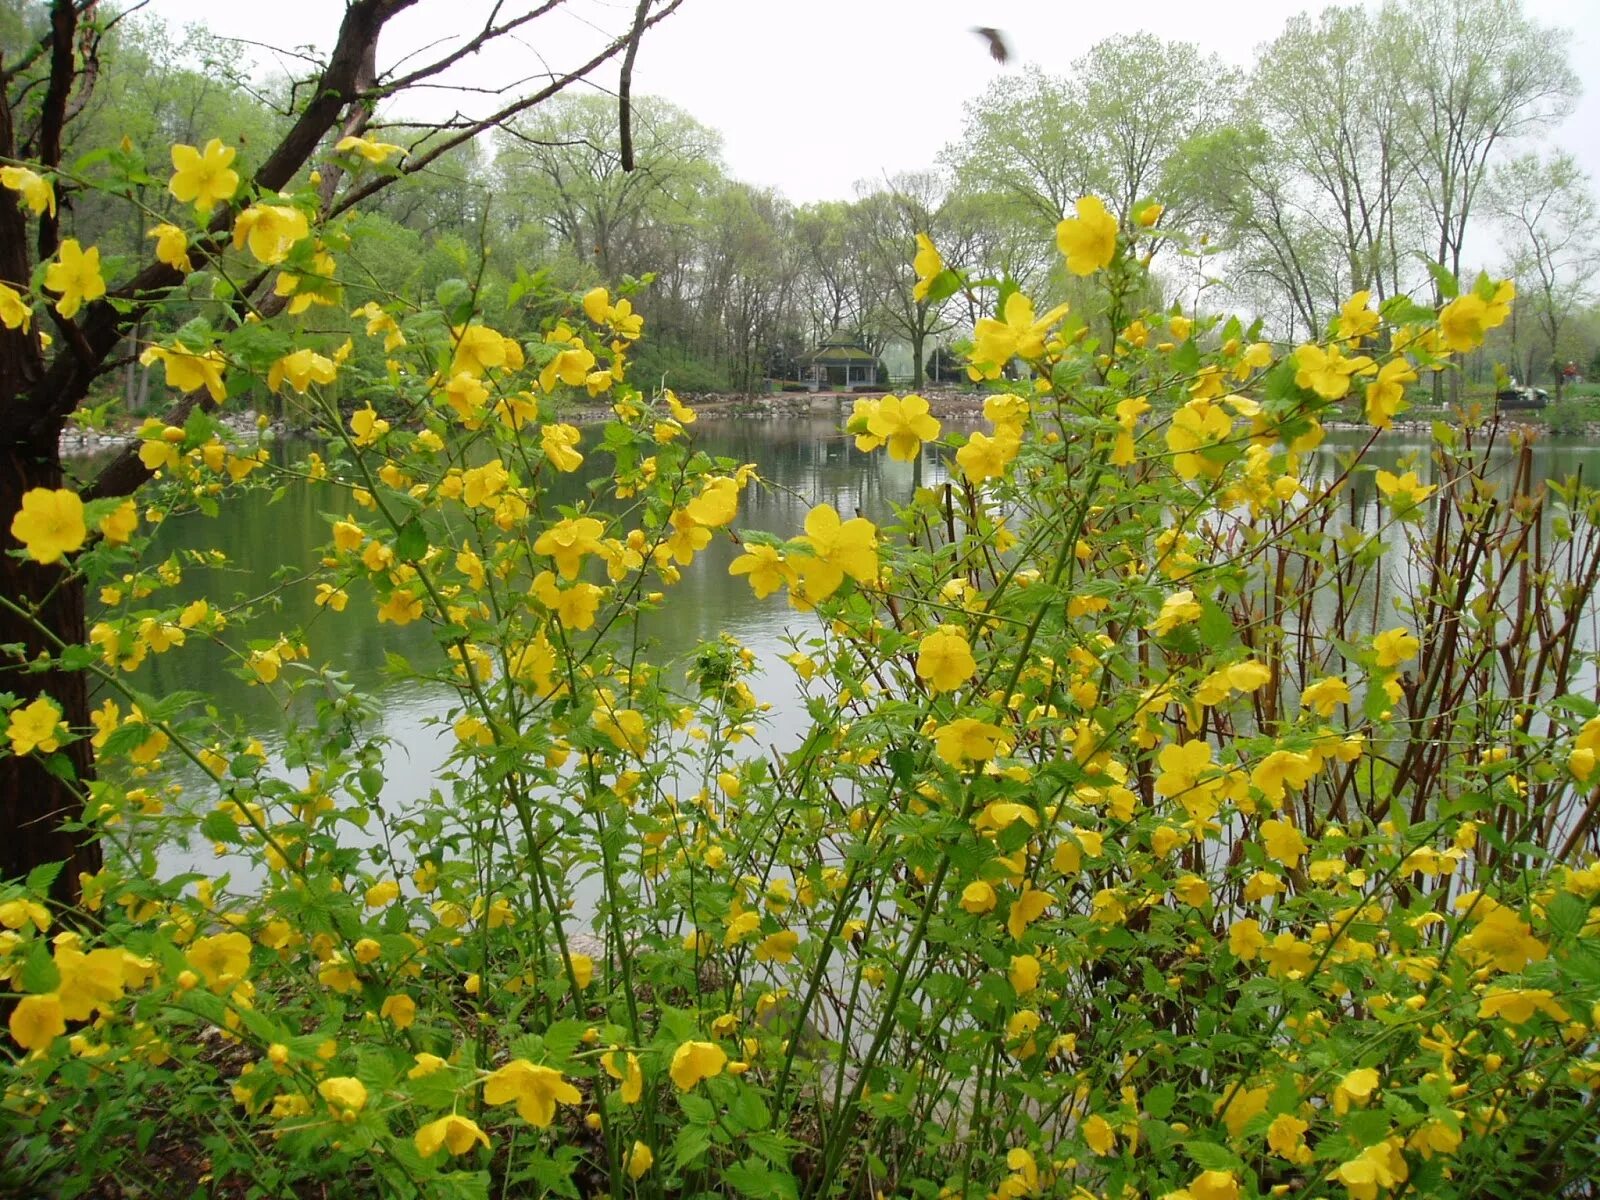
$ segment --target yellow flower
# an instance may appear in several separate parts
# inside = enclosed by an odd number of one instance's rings
[[[1056,239],[1059,251],[1064,255],[1068,269],[1075,275],[1087,276],[1108,266],[1115,254],[1117,223],[1097,197],[1087,195],[1076,202],[1076,216],[1062,220],[1057,228]]]
[[[812,550],[810,555],[791,560],[800,588],[799,593],[790,592],[798,603],[810,607],[831,595],[848,576],[862,583],[874,583],[878,575],[877,531],[871,522],[860,516],[843,522],[832,505],[822,504],[809,511],[805,523],[805,535],[796,539],[797,543]]]
[[[1192,399],[1174,413],[1166,435],[1167,447],[1174,454],[1173,468],[1182,479],[1191,480],[1202,474],[1213,479],[1220,476],[1224,463],[1222,459],[1209,457],[1200,452],[1223,441],[1232,433],[1232,418],[1224,407],[1209,400]]]
[[[353,440],[356,446],[371,446],[390,429],[389,422],[378,417],[370,403],[352,414],[349,421],[350,427],[355,436]]]
[[[1302,707],[1312,709],[1321,717],[1331,717],[1338,706],[1342,704],[1347,705],[1352,701],[1352,695],[1347,683],[1341,677],[1329,676],[1321,679],[1306,687],[1302,693],[1300,701]]]
[[[374,165],[382,165],[391,158],[404,153],[404,149],[400,146],[371,140],[367,138],[352,135],[341,138],[335,145],[335,152],[341,154],[353,154]]]
[[[318,1091],[334,1114],[343,1121],[352,1122],[368,1101],[368,1092],[365,1086],[359,1079],[348,1076],[338,1076],[325,1079],[318,1085]]]
[[[1007,931],[1013,939],[1020,940],[1026,932],[1028,926],[1042,915],[1054,902],[1054,896],[1049,892],[1025,886],[1025,889],[1011,905],[1007,919]]]
[[[159,261],[185,273],[193,270],[192,263],[187,252],[188,246],[187,236],[182,229],[169,223],[162,223],[147,231],[147,236],[156,238],[156,256]]]
[[[581,438],[580,431],[568,423],[541,426],[541,448],[547,461],[558,471],[566,473],[578,470],[585,458],[577,449]]]
[[[960,902],[962,908],[969,913],[979,915],[992,911],[997,904],[997,895],[992,885],[983,881],[977,881],[966,886],[963,891]]]
[[[1238,1200],[1241,1195],[1239,1184],[1235,1174],[1230,1170],[1206,1170],[1195,1177],[1189,1184],[1187,1190],[1193,1200]]]
[[[961,717],[940,726],[935,733],[935,751],[939,758],[956,769],[965,769],[968,764],[984,762],[998,754],[1009,752],[1010,743],[1000,726],[968,717]]]
[[[732,477],[716,476],[705,481],[699,494],[686,504],[683,511],[698,525],[710,528],[716,528],[730,523],[738,513],[739,482]]]
[[[1404,405],[1406,385],[1416,382],[1418,375],[1408,361],[1402,357],[1397,357],[1385,363],[1379,370],[1375,379],[1367,385],[1365,415],[1368,422],[1380,429],[1386,429]]]
[[[196,939],[187,950],[185,957],[189,965],[202,976],[210,989],[219,993],[228,990],[247,976],[250,964],[251,941],[244,933],[231,931],[226,933],[210,935]]]
[[[333,382],[337,373],[337,366],[332,360],[307,348],[301,348],[275,361],[269,369],[267,383],[270,390],[276,394],[286,380],[299,394],[305,394],[312,384],[327,384]]]
[[[1245,918],[1232,924],[1229,928],[1228,940],[1230,953],[1242,961],[1249,961],[1255,958],[1267,943],[1258,920],[1251,918]]]
[[[557,1104],[575,1105],[582,1102],[581,1093],[553,1068],[534,1064],[522,1059],[515,1059],[490,1074],[485,1081],[484,1101],[491,1106],[515,1102],[521,1119],[539,1128],[547,1128],[553,1120]]]
[[[1328,1177],[1345,1185],[1352,1200],[1375,1200],[1379,1189],[1391,1189],[1408,1179],[1409,1171],[1404,1155],[1394,1139],[1388,1139],[1365,1148],[1356,1158],[1343,1162]]]
[[[1368,356],[1344,357],[1337,346],[1324,347],[1309,343],[1296,348],[1295,357],[1297,386],[1311,389],[1324,399],[1333,400],[1343,397],[1349,390],[1353,375],[1370,373],[1374,362]]]
[[[9,1020],[9,1031],[14,1041],[26,1051],[45,1050],[56,1037],[65,1032],[66,1024],[59,996],[52,992],[22,997],[12,1010]]]
[[[913,267],[916,277],[913,293],[913,300],[919,303],[925,300],[931,289],[932,283],[944,271],[944,263],[942,258],[928,235],[920,232],[915,235],[917,250],[913,260]]]
[[[1520,1025],[1530,1020],[1535,1012],[1541,1012],[1554,1021],[1563,1022],[1570,1020],[1570,1015],[1548,989],[1496,988],[1487,989],[1481,1001],[1477,1016],[1481,1019],[1500,1018],[1513,1025]]]
[[[1333,1090],[1332,1099],[1335,1111],[1342,1115],[1352,1106],[1365,1106],[1381,1082],[1379,1074],[1374,1068],[1359,1068],[1344,1075]]]
[[[909,394],[903,397],[887,396],[880,400],[868,421],[868,428],[871,434],[886,444],[891,460],[909,462],[917,458],[923,442],[937,439],[941,430],[940,423],[930,415],[928,402],[920,395]]]
[[[1481,965],[1491,965],[1500,971],[1520,971],[1530,962],[1544,960],[1548,955],[1548,947],[1532,935],[1531,927],[1513,909],[1497,904],[1480,919],[1472,931],[1460,939],[1461,947],[1473,961]],[[1480,908],[1488,902],[1480,900]]]
[[[181,203],[193,202],[197,212],[204,215],[218,203],[231,199],[238,187],[240,177],[231,167],[237,151],[213,137],[201,151],[187,144],[175,144],[170,151],[174,174],[169,182],[169,191]]]
[[[1267,1144],[1273,1153],[1291,1162],[1303,1164],[1311,1159],[1311,1152],[1304,1142],[1304,1136],[1309,1128],[1309,1123],[1285,1112],[1275,1117],[1267,1128]]]
[[[386,997],[380,1008],[380,1018],[391,1020],[397,1029],[404,1030],[409,1028],[414,1024],[416,1013],[416,1002],[409,996],[403,993],[397,993]]]
[[[425,1158],[434,1154],[442,1147],[455,1157],[464,1154],[479,1144],[487,1148],[491,1145],[488,1137],[476,1123],[468,1118],[453,1113],[420,1127],[414,1137],[414,1144],[419,1154]]]
[[[600,539],[605,534],[605,525],[594,517],[562,518],[541,533],[534,543],[534,552],[551,558],[563,579],[576,580],[584,555],[600,552]]]
[[[56,199],[51,182],[28,168],[19,166],[2,166],[0,170],[0,184],[21,194],[24,203],[35,216],[41,215],[47,210],[52,217],[57,214]]]
[[[799,935],[791,930],[782,930],[766,936],[754,949],[753,954],[756,961],[762,962],[774,961],[787,964],[793,960],[799,941]]]
[[[106,285],[100,271],[99,247],[83,250],[77,240],[68,238],[62,242],[56,259],[46,266],[44,287],[61,295],[54,305],[62,317],[69,319],[76,315],[84,302],[97,300],[106,294]]]
[[[40,696],[26,706],[13,709],[9,714],[7,734],[12,744],[12,752],[20,757],[36,750],[49,755],[61,746],[65,730],[61,724],[62,711],[49,697]]]
[[[1162,608],[1155,620],[1146,626],[1156,637],[1164,637],[1180,626],[1198,621],[1202,617],[1203,609],[1191,590],[1182,590],[1169,595],[1163,602]]]
[[[21,506],[14,516],[10,529],[11,535],[34,561],[47,564],[59,561],[66,555],[80,549],[87,537],[82,501],[77,494],[67,489],[34,488],[23,494]]]
[[[49,909],[38,902],[25,898],[0,903],[0,925],[7,929],[16,930],[30,924],[41,932],[47,931],[53,922]],[[112,708],[111,720],[113,725],[117,719],[114,702],[108,700],[106,704]]]
[[[377,610],[377,619],[380,623],[391,622],[399,626],[403,626],[421,618],[424,608],[421,598],[403,589],[396,588]],[[276,678],[275,666],[271,677]],[[265,682],[273,681],[263,676]],[[262,674],[258,666],[257,673]]]
[[[22,329],[25,333],[31,325],[32,313],[21,294],[6,284],[0,281],[0,324],[9,329]]]
[[[757,599],[762,599],[794,581],[794,572],[778,549],[773,546],[746,541],[744,553],[738,556],[730,563],[729,574],[733,576],[745,575]]]
[[[1368,307],[1371,292],[1364,290],[1353,295],[1341,308],[1337,324],[1337,336],[1342,341],[1357,342],[1373,332],[1379,324],[1379,315]]]
[[[1273,819],[1261,823],[1261,838],[1269,857],[1286,866],[1295,866],[1307,852],[1309,848],[1295,826],[1288,821]]]
[[[619,1093],[625,1104],[633,1104],[638,1102],[642,1096],[643,1088],[643,1077],[640,1061],[636,1055],[630,1052],[626,1054],[625,1069],[617,1065],[618,1051],[611,1051],[601,1056],[601,1063],[608,1075],[622,1083]]]
[[[1316,774],[1317,764],[1309,755],[1287,750],[1276,750],[1264,757],[1252,771],[1250,782],[1263,793],[1264,798],[1276,807],[1280,805],[1287,788],[1301,789]]]
[[[147,366],[159,361],[163,364],[167,386],[186,393],[204,387],[213,401],[220,403],[228,397],[222,374],[226,364],[221,351],[211,350],[201,354],[194,353],[181,346],[168,347],[150,346],[140,356],[140,363]]]
[[[680,1091],[688,1091],[701,1081],[721,1074],[728,1060],[725,1052],[715,1043],[700,1041],[687,1041],[675,1049],[669,1069],[669,1075]]]
[[[1172,893],[1182,903],[1195,908],[1203,907],[1210,899],[1210,889],[1205,880],[1197,875],[1189,874],[1179,878],[1172,886]]]
[[[637,1180],[649,1170],[653,1164],[654,1158],[650,1147],[641,1141],[635,1140],[629,1153],[626,1164],[626,1171],[631,1179]]]
[[[1380,491],[1399,513],[1407,512],[1431,496],[1436,489],[1434,485],[1422,485],[1414,471],[1408,471],[1398,476],[1381,468],[1375,475],[1375,480]]]
[[[1373,648],[1377,654],[1376,665],[1381,668],[1391,668],[1415,657],[1420,649],[1420,641],[1403,627],[1396,627],[1380,633],[1374,637]]]
[[[1043,355],[1046,333],[1068,313],[1068,306],[1063,303],[1036,320],[1032,300],[1018,290],[1007,297],[1000,320],[986,317],[976,321],[969,374],[974,379],[997,378],[1005,365],[1015,356],[1031,362]]]
[[[1037,988],[1041,970],[1040,960],[1032,954],[1011,956],[1008,972],[1008,980],[1018,996],[1026,995]]]
[[[1086,1143],[1092,1152],[1098,1156],[1106,1156],[1115,1152],[1116,1144],[1116,1134],[1114,1129],[1104,1117],[1098,1114],[1094,1114],[1082,1122],[1080,1129]]]
[[[1020,439],[1008,435],[1009,431],[1001,431],[993,438],[981,432],[973,433],[966,444],[957,451],[956,460],[969,484],[978,484],[989,478],[1001,478],[1020,450]]]
[[[309,225],[305,213],[294,206],[254,204],[238,215],[233,232],[233,246],[239,248],[247,244],[252,255],[263,265],[274,265],[283,261],[296,243],[309,235]]]
[[[955,690],[976,674],[977,666],[968,641],[960,628],[953,625],[942,625],[922,639],[916,663],[916,674],[927,682],[936,694]]]
[[[1499,282],[1493,299],[1487,301],[1473,292],[1463,295],[1447,304],[1440,312],[1440,332],[1447,346],[1453,351],[1468,352],[1480,346],[1487,331],[1502,324],[1509,314],[1510,303],[1515,294],[1514,284],[1508,280]]]

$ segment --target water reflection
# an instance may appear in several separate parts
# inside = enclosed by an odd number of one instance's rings
[[[315,659],[327,662],[375,700],[379,717],[375,732],[390,740],[384,801],[401,807],[428,796],[450,745],[445,717],[455,693],[385,673],[390,654],[427,664],[439,655],[429,627],[422,623],[402,627],[372,622],[368,598],[353,589],[350,611],[340,614],[317,608],[309,584],[277,590],[270,610],[251,625],[228,630],[233,644],[303,627]],[[857,451],[833,413],[806,418],[700,424],[698,443],[711,454],[756,464],[771,486],[747,491],[737,525],[786,537],[800,533],[808,509],[819,503],[881,521],[912,492],[913,466]],[[685,573],[662,610],[644,620],[645,659],[658,664],[683,659],[696,644],[726,632],[751,649],[759,666],[750,686],[771,707],[768,739],[780,749],[797,743],[806,719],[792,673],[780,660],[815,629],[813,617],[790,610],[779,596],[757,603],[744,580],[728,576],[728,565],[741,550],[729,538],[719,536]],[[231,499],[217,520],[196,517],[170,521],[160,532],[155,557],[219,548],[230,557],[224,570],[187,567],[180,595],[223,606],[266,594],[316,560],[329,535],[328,517],[345,514],[342,496],[327,485],[303,485]],[[282,732],[308,716],[221,663],[216,648],[197,639],[190,645],[146,661],[133,685],[159,696],[182,690],[199,693],[258,733],[275,762],[283,746]],[[1385,553],[1385,575],[1369,577],[1355,600],[1380,628],[1395,623],[1392,601],[1416,593],[1419,566],[1402,553]],[[1600,446],[1546,442],[1535,447],[1535,478],[1563,477],[1580,470],[1590,479],[1600,470]],[[1437,483],[1427,440],[1386,436],[1368,453],[1367,467],[1415,469],[1422,483]],[[1351,476],[1344,520],[1366,531],[1380,521],[1379,494],[1372,469]],[[1365,443],[1360,434],[1333,434],[1313,458],[1312,473],[1327,481],[1342,471],[1341,459]],[[206,847],[164,846],[161,863],[166,870],[239,868],[241,861],[213,862]],[[183,777],[192,804],[203,810],[217,801],[203,775]],[[567,477],[554,499],[561,504],[588,496],[587,478]],[[922,465],[924,484],[938,484],[948,476],[941,456],[929,450]],[[1385,535],[1391,551],[1400,550],[1404,532],[1394,527]],[[275,451],[281,460],[305,448],[281,445]],[[605,465],[600,455],[590,455],[590,468]]]

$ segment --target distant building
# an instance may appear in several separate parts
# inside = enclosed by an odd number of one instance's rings
[[[849,390],[875,387],[887,373],[878,359],[857,340],[836,333],[808,353],[799,356],[798,361],[801,368],[801,379],[815,390]]]

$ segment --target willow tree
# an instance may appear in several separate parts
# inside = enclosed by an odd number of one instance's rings
[[[640,0],[619,32],[608,34],[585,60],[498,90],[474,80],[473,95],[492,97],[493,112],[432,124],[378,119],[380,103],[393,112],[414,89],[453,87],[451,71],[493,44],[534,35],[567,0],[494,5],[486,22],[424,52],[380,69],[380,42],[396,17],[415,8],[449,12],[448,5],[407,0],[348,0],[331,49],[293,80],[281,134],[266,147],[247,147],[237,163],[240,186],[212,211],[208,225],[188,246],[189,263],[198,270],[220,261],[231,241],[236,216],[254,197],[274,195],[318,164],[321,217],[336,217],[493,127],[506,123],[621,58],[626,77],[641,34],[675,10],[682,0]],[[62,301],[0,324],[0,657],[4,689],[25,702],[47,693],[76,730],[90,726],[87,680],[59,650],[86,642],[85,597],[81,581],[61,565],[28,561],[9,532],[26,492],[62,486],[61,434],[74,414],[121,365],[130,334],[180,294],[185,274],[153,253],[116,271],[99,297],[89,288],[80,305]],[[69,263],[75,253],[77,170],[120,170],[129,181],[147,174],[138,145],[92,146],[80,141],[122,15],[95,0],[55,0],[25,10],[0,51],[0,166],[30,164],[34,176],[10,172],[12,186],[0,187],[0,279],[20,295],[45,278],[48,265]],[[89,739],[79,737],[45,763],[33,755],[0,756],[0,877],[14,877],[46,863],[63,863],[53,893],[64,902],[75,899],[78,873],[96,869],[98,852],[71,829],[94,769]],[[335,141],[372,134],[385,136],[407,153],[383,171],[347,172],[332,151]],[[132,448],[109,463],[81,492],[85,500],[130,495],[149,478],[150,470]],[[220,324],[241,322],[251,312],[271,319],[285,304],[273,294],[276,272],[259,272],[227,306]],[[214,403],[203,389],[178,399],[164,421],[180,427],[196,406]]]

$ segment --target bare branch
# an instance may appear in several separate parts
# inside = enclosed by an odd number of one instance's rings
[[[450,151],[490,128],[496,127],[549,98],[596,69],[624,49],[628,39],[624,37],[616,40],[587,62],[555,80],[545,88],[487,117],[473,122],[421,155],[406,161],[399,175],[378,178],[347,194],[332,208],[329,215],[337,215],[386,187],[396,178],[415,173]],[[652,27],[676,11],[683,0],[668,0],[664,7],[646,22],[646,29]]]
[[[620,74],[618,91],[620,152],[621,168],[625,173],[634,170],[634,158],[630,112],[632,72],[636,55],[650,4],[650,0],[639,0],[626,52]]]

